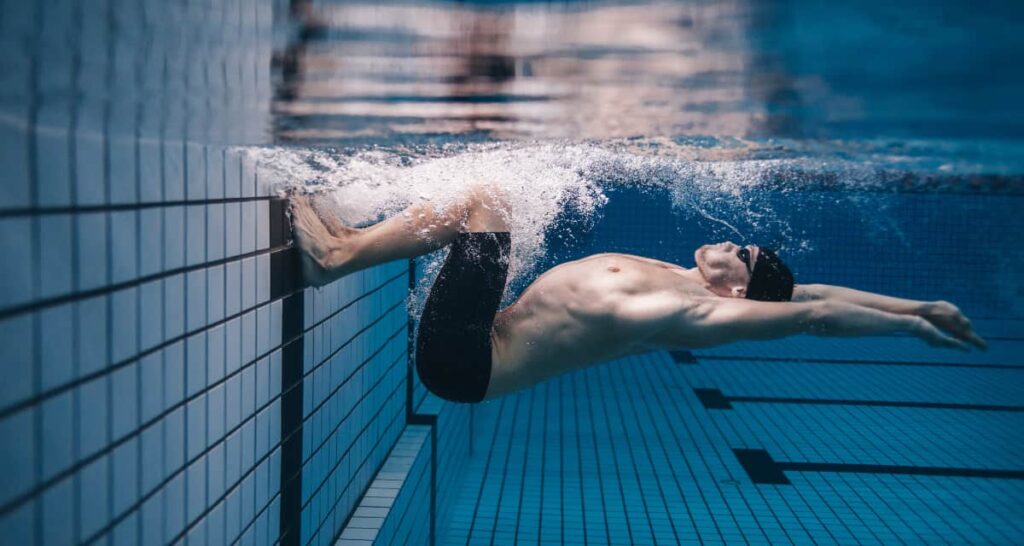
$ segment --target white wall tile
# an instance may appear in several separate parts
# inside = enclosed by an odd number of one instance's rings
[[[131,438],[115,449],[112,455],[112,506],[114,515],[122,514],[139,499],[138,490],[139,483],[138,474],[140,462],[138,452],[138,438]]]
[[[117,136],[109,139],[110,167],[110,202],[118,204],[125,204],[134,203],[138,201],[139,184],[136,178],[136,147],[135,140],[126,136]],[[115,108],[111,114],[115,118],[122,116],[130,116],[134,124],[134,114],[133,109],[121,109]]]
[[[150,493],[159,485],[164,476],[164,426],[163,421],[159,421],[145,428],[139,437],[142,447],[142,475],[141,490],[143,495]],[[143,528],[146,527],[147,513],[147,505],[153,506],[148,501],[142,506]],[[160,499],[159,493],[155,498]],[[158,523],[161,517],[157,516]],[[147,532],[143,529],[143,533]]]
[[[187,303],[187,331],[194,331],[205,326],[207,322],[207,272],[204,268],[198,270],[190,271],[187,275],[186,299]]]
[[[185,407],[181,406],[169,413],[167,417],[163,420],[165,448],[164,461],[164,477],[168,478],[179,470],[184,465],[186,444],[185,431]]]
[[[139,318],[137,313],[138,307],[138,290],[133,287],[114,292],[110,297],[112,314],[111,333],[112,337],[111,356],[111,362],[120,362],[138,354],[138,336]]]
[[[168,201],[181,201],[185,199],[184,184],[184,147],[180,139],[180,135],[173,135],[174,128],[170,128],[171,134],[164,139],[163,146],[163,200]]]
[[[212,204],[207,206],[207,229],[206,236],[207,258],[210,261],[214,261],[219,260],[225,257],[225,208],[223,204]]]
[[[256,259],[252,257],[243,260],[242,264],[241,301],[242,309],[247,310],[253,308],[256,302]]]
[[[76,415],[78,419],[79,439],[79,447],[78,458],[86,457],[99,451],[108,441],[108,426],[109,396],[106,377],[99,377],[80,386],[77,390],[78,397]]]
[[[212,385],[218,383],[224,377],[225,371],[225,340],[226,332],[225,326],[221,325],[210,329],[207,334],[207,384]]]
[[[249,311],[242,315],[241,340],[241,362],[243,366],[247,365],[253,361],[256,356],[256,311]]]
[[[42,492],[42,544],[73,544],[74,498],[73,477],[68,477]]]
[[[186,521],[195,521],[207,507],[206,494],[207,470],[205,457],[190,465],[186,471],[186,488],[187,492],[186,513]],[[205,538],[206,532],[201,523],[197,523],[190,532],[188,536],[189,544],[205,544]]]
[[[183,334],[185,330],[185,314],[184,273],[164,278],[163,282],[164,294],[164,339],[167,340],[175,338]]]
[[[75,161],[74,167],[76,187],[74,191],[76,198],[76,203],[80,205],[93,205],[106,203],[106,184],[104,178],[104,172],[105,166],[102,134],[90,131],[84,124],[88,116],[93,115],[87,110],[80,110],[78,116],[79,129],[73,138]]]
[[[33,442],[5,442],[5,449],[0,450],[0,467],[9,469],[22,468],[31,468],[35,457]],[[32,438],[34,429],[34,409],[29,409],[0,420],[0,438]],[[16,495],[28,490],[33,484],[32,472],[10,472],[4,480],[0,480],[0,501],[6,502]]]
[[[33,314],[22,314],[0,321],[0,360],[4,365],[4,380],[0,382],[0,407],[5,407],[12,403],[26,399],[33,394],[33,379],[35,364],[33,348]]]
[[[241,240],[242,236],[241,203],[225,203],[224,210],[225,250],[225,256],[228,257],[236,256],[242,252]]]
[[[206,404],[207,400],[205,395],[200,395],[188,403],[186,413],[187,424],[186,441],[186,460],[192,460],[207,448],[207,409]]]
[[[241,317],[230,320],[225,326],[225,375],[229,375],[236,371],[241,365]]]
[[[72,316],[73,304],[68,304],[45,308],[40,311],[40,317],[41,337],[47,341],[40,346],[40,363],[41,389],[46,390],[69,382],[73,377],[73,371],[74,359],[72,354],[73,326],[73,320]],[[12,362],[9,357],[0,358],[4,362]]]
[[[164,524],[163,543],[170,543],[178,533],[185,526],[185,502],[184,491],[185,475],[182,473],[173,478],[168,484],[165,489],[164,496]]]
[[[256,249],[266,249],[270,247],[269,236],[270,221],[269,214],[269,201],[263,200],[255,203],[256,209],[256,220],[257,230]]]
[[[245,202],[241,204],[242,223],[241,221],[241,253],[250,253],[256,250],[256,232],[257,228],[256,224],[257,218],[256,209],[257,211],[257,202]]]
[[[156,346],[164,340],[163,322],[163,288],[162,281],[156,280],[144,284],[139,287],[140,307],[140,350],[144,351]]]
[[[156,352],[143,357],[139,362],[139,370],[142,389],[139,395],[141,407],[141,413],[140,418],[143,423],[150,421],[158,415],[165,409],[164,396],[164,356],[162,352]]]
[[[31,220],[27,218],[8,218],[0,220],[0,256],[4,256],[0,263],[0,308],[25,303],[33,298],[33,282]]]
[[[226,431],[225,426],[225,384],[220,384],[210,389],[208,396],[207,412],[208,426],[208,441],[212,444],[221,441]],[[217,476],[211,475],[211,479],[215,478],[222,480],[223,476],[218,474]]]
[[[108,497],[110,493],[109,482],[109,465],[108,456],[104,455],[81,470],[79,477],[78,499],[79,515],[78,521],[81,534],[79,541],[99,531],[110,518],[108,507]]]
[[[138,537],[140,521],[140,517],[138,511],[133,511],[118,523],[112,532],[111,541],[112,546],[132,546],[138,543]]]
[[[185,148],[186,158],[187,191],[186,196],[189,201],[201,200],[207,198],[206,165],[205,154],[203,146],[194,142],[190,142]]]
[[[171,270],[183,267],[185,263],[185,208],[180,206],[163,208],[164,218],[163,222],[164,250],[164,270]]]
[[[133,279],[137,276],[136,237],[138,232],[136,211],[115,211],[110,214],[111,248],[111,281],[116,284]]]
[[[140,177],[139,184],[140,202],[146,203],[157,202],[163,200],[163,189],[161,159],[161,147],[159,141],[151,138],[142,138],[139,142],[139,165]]]
[[[70,167],[71,160],[68,129],[70,118],[70,106],[65,102],[44,104],[39,111],[35,136],[36,142],[37,202],[38,206],[69,206],[72,199]],[[3,163],[6,171],[8,163]]]
[[[163,210],[158,208],[146,208],[139,211],[139,222],[140,276],[153,275],[163,270]]]
[[[186,396],[193,396],[206,388],[207,384],[207,332],[200,332],[191,336],[187,339],[186,350],[187,372],[187,383]]]
[[[224,197],[224,157],[223,150],[219,145],[207,146],[206,155],[206,165],[207,197],[210,199],[220,199]]]
[[[224,291],[225,267],[221,265],[207,269],[208,276],[207,279],[207,315],[209,323],[214,323],[222,320],[225,316],[225,295]]]
[[[257,281],[256,304],[262,304],[270,300],[271,285],[270,254],[263,254],[256,257]]]
[[[236,198],[241,196],[241,159],[236,149],[228,148],[225,152],[224,166],[225,168],[225,178],[224,180],[225,188],[224,198]]]
[[[98,296],[93,298],[79,301],[75,303],[75,323],[78,348],[78,368],[77,372],[79,377],[95,372],[106,366],[109,361],[106,325],[108,318],[106,296]]]
[[[73,432],[77,423],[74,419],[73,397],[71,391],[46,399],[41,406],[41,424],[45,432],[42,436],[42,450],[40,454],[43,480],[48,479],[70,466],[74,460],[74,443]]]
[[[242,271],[241,262],[236,261],[225,264],[225,312],[226,316],[232,316],[239,313],[241,309]]]
[[[71,291],[72,285],[72,252],[73,248],[72,231],[72,220],[70,215],[45,215],[39,217],[40,246],[39,297],[44,298],[65,294]]]
[[[197,265],[206,262],[206,243],[207,239],[206,226],[207,213],[205,205],[192,205],[187,207],[186,220],[186,261],[187,265]]]
[[[163,368],[164,372],[163,383],[164,394],[163,398],[165,411],[182,402],[185,396],[184,384],[185,378],[185,351],[184,342],[177,342],[163,350]]]
[[[4,165],[5,172],[4,183],[0,192],[0,208],[23,208],[31,205],[30,196],[28,141],[29,137],[24,128],[7,124],[0,124],[0,165]]]

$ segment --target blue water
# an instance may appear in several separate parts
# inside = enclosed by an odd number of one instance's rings
[[[0,366],[0,544],[737,544],[784,543],[1021,544],[1024,362],[1024,253],[1018,243],[1024,202],[1024,7],[1014,2],[403,2],[385,5],[318,0],[46,0],[0,2]],[[600,365],[476,407],[447,404],[427,394],[412,371],[407,339],[441,254],[377,267],[316,290],[298,284],[278,189],[298,184],[330,191],[349,220],[369,223],[423,196],[444,197],[483,177],[507,187],[517,198],[515,269],[506,301],[554,264],[596,252],[627,252],[688,265],[696,245],[724,239],[778,247],[800,282],[831,283],[921,300],[946,299],[959,305],[991,344],[988,353],[933,350],[907,335],[841,340],[809,337],[635,357]]]

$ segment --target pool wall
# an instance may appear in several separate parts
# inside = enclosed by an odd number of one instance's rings
[[[0,42],[8,53],[2,61],[0,103],[0,358],[6,376],[0,389],[0,535],[11,544],[145,544],[172,543],[328,544],[336,540],[345,524],[366,524],[353,513],[379,490],[370,488],[411,453],[416,487],[401,489],[410,517],[377,518],[385,527],[428,540],[433,442],[429,425],[406,425],[413,408],[408,397],[408,264],[404,260],[360,272],[319,290],[301,287],[284,207],[244,151],[246,146],[274,144],[274,52],[288,33],[286,1],[250,0],[188,4],[123,0],[18,2],[0,1]],[[443,429],[453,429],[450,409],[433,409]],[[442,458],[464,446],[441,435]]]

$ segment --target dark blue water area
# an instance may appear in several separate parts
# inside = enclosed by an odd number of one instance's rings
[[[377,104],[381,107],[334,111],[280,112],[281,141],[306,140],[347,146],[443,144],[447,142],[547,137],[611,138],[674,135],[843,140],[880,139],[992,142],[1024,139],[1024,32],[1024,2],[922,2],[784,0],[775,2],[410,2],[396,4],[370,17],[353,2],[328,3],[321,17],[307,22],[294,49],[317,62],[299,63],[293,72],[286,72],[280,86],[288,99]],[[478,107],[429,110],[414,107],[430,103]],[[315,98],[304,95],[305,81],[319,84]],[[347,64],[337,60],[348,56],[373,62]]]
[[[1024,35],[1019,31],[1024,20],[1024,2],[887,2],[883,1],[827,2],[792,0],[752,9],[751,48],[762,62],[755,63],[754,78],[763,77],[754,87],[763,90],[767,107],[779,120],[766,131],[793,137],[858,139],[883,136],[909,138],[1020,139],[1024,134],[1024,70]]]
[[[1024,183],[1024,2],[926,2],[785,0],[774,2],[549,2],[545,1],[401,2],[368,12],[352,1],[324,4],[314,18],[295,21],[302,28],[281,58],[295,60],[276,82],[282,102],[275,111],[276,142],[287,145],[335,147],[347,153],[376,148],[414,159],[487,143],[562,142],[617,146],[632,141],[631,152],[683,161],[728,163],[744,170],[750,161],[766,161],[745,171],[757,180],[737,195],[696,199],[697,206],[676,207],[666,190],[638,190],[640,180],[597,180],[610,199],[594,219],[567,212],[547,231],[548,250],[531,274],[515,282],[513,294],[546,268],[596,252],[627,252],[691,266],[693,250],[704,243],[726,240],[777,247],[802,282],[839,284],[917,299],[949,299],[976,316],[1024,317],[1024,257],[1015,237],[1024,230],[1021,207]],[[691,183],[672,171],[668,187]],[[666,141],[685,149],[681,152],[657,144]]]
[[[609,201],[596,218],[585,222],[567,214],[547,232],[548,251],[535,270],[540,272],[559,263],[601,251],[633,254],[693,267],[693,252],[702,244],[730,240],[738,244],[756,244],[776,249],[794,272],[798,283],[835,284],[919,300],[950,300],[975,317],[1024,317],[1024,252],[1016,240],[1021,226],[1020,199],[994,195],[823,192],[764,192],[749,199],[743,207],[720,207],[731,225],[740,230],[741,234],[697,214],[674,208],[665,191],[629,189],[608,190]],[[757,211],[758,219],[744,217],[745,211]]]

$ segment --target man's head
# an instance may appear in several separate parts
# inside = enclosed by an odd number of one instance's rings
[[[705,288],[719,296],[742,298],[764,301],[789,301],[792,296],[794,283],[791,271],[772,250],[750,245],[741,248],[730,241],[716,244],[701,246],[695,253],[695,260],[699,271],[706,281]]]

